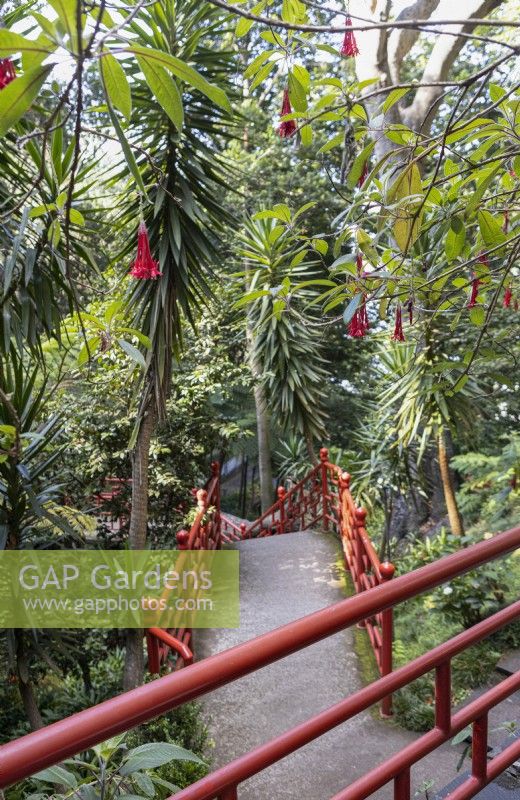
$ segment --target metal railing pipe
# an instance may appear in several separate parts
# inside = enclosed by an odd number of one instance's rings
[[[110,737],[151,719],[184,703],[308,646],[382,611],[520,547],[520,526],[455,553],[354,597],[349,598],[228,650],[210,657],[185,669],[123,694],[57,722],[0,747],[0,789]],[[390,687],[391,675],[384,678]]]

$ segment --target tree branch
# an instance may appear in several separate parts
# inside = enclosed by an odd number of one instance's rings
[[[398,82],[400,77],[400,73],[403,60],[410,51],[419,37],[420,33],[418,28],[399,28],[392,31],[389,37],[388,46],[388,60],[391,78],[393,82]],[[439,5],[440,0],[417,0],[414,3],[407,7],[397,16],[396,21],[415,20],[422,18],[429,18]]]
[[[445,80],[449,74],[450,70],[466,41],[461,35],[455,38],[441,34],[436,41],[425,68],[420,82],[430,83]],[[403,120],[408,126],[417,131],[427,129],[433,118],[433,113],[429,110],[435,107],[434,102],[440,95],[442,90],[433,86],[425,87],[421,86],[418,90],[413,101],[409,106],[402,109]],[[502,0],[473,0],[468,23],[458,26],[461,33],[469,33],[479,24],[478,20],[483,15],[487,15],[501,4]],[[457,9],[455,4],[454,12],[456,15]]]

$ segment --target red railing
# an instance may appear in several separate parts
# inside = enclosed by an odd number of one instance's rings
[[[220,482],[220,470],[218,462],[213,462],[211,466],[212,474],[204,489],[197,490],[197,506],[196,515],[189,531],[184,529],[176,534],[177,546],[179,550],[210,550],[219,549],[221,545]],[[193,664],[192,629],[187,628],[165,631],[158,628],[151,628],[146,631],[146,639],[148,658],[148,669],[151,674],[159,674],[162,666],[168,659],[170,652],[177,653],[174,670]]]
[[[371,589],[391,579],[396,571],[390,562],[381,562],[367,532],[365,524],[367,513],[365,509],[356,507],[350,489],[350,475],[328,460],[329,454],[327,448],[320,448],[320,463],[313,467],[304,478],[287,490],[283,487],[278,488],[276,502],[254,522],[240,527],[228,520],[229,527],[223,537],[224,541],[229,542],[239,539],[278,535],[319,526],[326,531],[332,528],[339,537],[343,548],[345,563],[351,575],[356,594]],[[393,613],[391,608],[365,619],[362,624],[366,629],[380,674],[387,675],[392,671]],[[381,713],[385,716],[391,715],[391,696],[387,696],[382,704]]]
[[[351,626],[382,613],[399,603],[416,596],[479,566],[505,555],[520,547],[520,526],[352,597],[214,656],[53,724],[0,747],[0,789],[113,736],[246,675]],[[408,664],[381,678],[335,705],[219,769],[176,795],[174,800],[237,800],[237,786],[245,780],[371,706],[431,670],[436,672],[435,727],[335,796],[334,800],[361,800],[392,780],[395,800],[410,800],[410,767],[468,725],[473,723],[472,775],[449,796],[458,800],[471,798],[520,756],[520,741],[516,741],[491,761],[487,762],[487,716],[489,711],[520,688],[520,672],[506,679],[453,715],[451,707],[450,664],[453,657],[505,625],[520,618],[520,600]]]

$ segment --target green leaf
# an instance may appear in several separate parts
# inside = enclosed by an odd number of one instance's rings
[[[164,68],[155,64],[151,64],[144,59],[138,57],[138,62],[147,83],[160,105],[174,124],[177,130],[181,132],[183,126],[184,118],[182,99],[175,81]]]
[[[143,354],[133,345],[127,341],[119,338],[118,337],[117,341],[122,350],[134,361],[142,367],[145,368],[146,364]]]
[[[384,114],[396,103],[406,94],[410,91],[410,88],[399,88],[391,91],[387,97],[382,105],[382,113]]]
[[[118,138],[120,142],[127,165],[144,197],[147,198],[147,194],[145,186],[138,166],[129,143],[126,138],[116,115],[111,105],[110,101],[107,101],[107,106],[110,117]]]
[[[401,251],[405,252],[413,246],[420,233],[424,208],[418,214],[418,206],[422,199],[422,183],[419,169],[416,163],[411,163],[394,182],[388,192],[388,199],[390,203],[398,203],[393,213],[396,219],[393,229],[396,242]]]
[[[485,319],[485,311],[482,305],[477,305],[470,309],[470,320],[474,325],[483,326]]]
[[[4,136],[7,132],[27,111],[38,94],[42,86],[54,65],[47,65],[38,67],[11,81],[0,93],[0,136]]]
[[[45,56],[51,53],[55,48],[51,43],[47,46],[42,39],[32,40],[27,39],[21,35],[5,28],[0,28],[0,57],[4,57],[12,55],[19,52],[24,53],[39,53]]]
[[[77,358],[77,362],[79,366],[81,366],[88,362],[92,356],[98,349],[101,341],[99,336],[95,336],[86,341],[81,348]]]
[[[489,212],[485,210],[480,210],[477,215],[478,222],[481,235],[484,242],[487,246],[492,247],[503,243],[507,238],[504,232],[503,233],[501,222]]]
[[[490,97],[493,103],[499,102],[506,94],[506,90],[502,87],[494,83],[489,83],[489,91]]]
[[[239,38],[245,36],[249,31],[254,23],[254,20],[246,19],[248,18],[241,17],[238,21],[236,25],[235,32],[236,37]]]
[[[184,761],[192,761],[200,764],[204,763],[201,759],[186,749],[170,743],[158,742],[144,744],[129,751],[122,766],[119,768],[119,773],[126,776],[138,771],[146,769],[152,769],[158,767],[175,760]]]
[[[210,83],[198,72],[183,61],[168,53],[152,48],[147,48],[136,45],[133,45],[127,48],[127,51],[142,59],[151,66],[160,66],[170,71],[177,77],[202,93],[219,106],[230,112],[231,108],[229,101],[224,91],[218,87]]]
[[[303,146],[307,147],[312,144],[313,137],[313,133],[312,128],[310,124],[305,124],[300,130],[301,142]]]
[[[251,92],[260,85],[273,70],[276,66],[274,62],[268,62],[261,67],[258,71],[254,79],[251,84],[250,89]]]
[[[328,250],[328,244],[325,240],[318,238],[313,239],[311,243],[315,250],[316,250],[323,255],[327,254]]]
[[[348,324],[354,315],[360,304],[362,297],[361,293],[358,293],[354,295],[345,309],[343,316],[343,323]]]
[[[463,250],[466,238],[466,228],[461,218],[457,216],[454,216],[451,221],[449,230],[446,237],[445,246],[445,250],[448,261],[450,262],[457,258]]]
[[[99,63],[104,86],[113,107],[121,111],[127,120],[131,118],[132,104],[130,85],[124,70],[119,61],[111,54],[107,53],[103,53],[100,57]]]
[[[354,188],[357,184],[362,174],[365,165],[375,146],[375,142],[371,141],[368,145],[366,145],[356,158],[351,169],[348,177],[347,184],[350,188]]]
[[[59,19],[70,38],[71,43],[74,43],[76,36],[76,24],[77,0],[48,0],[49,4],[57,14]]]
[[[307,110],[307,96],[305,88],[296,76],[294,69],[289,71],[288,80],[288,86],[290,101],[295,111],[299,112],[303,112]]]
[[[77,786],[77,780],[74,774],[60,766],[53,766],[39,772],[32,777],[32,778],[53,784],[61,784],[65,785],[71,789],[75,789]]]

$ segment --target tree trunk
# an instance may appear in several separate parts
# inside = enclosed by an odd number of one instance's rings
[[[449,520],[451,530],[453,535],[462,536],[464,533],[462,518],[457,504],[452,474],[450,468],[446,444],[445,431],[441,426],[438,436],[438,454],[439,466],[444,494]]]
[[[273,503],[273,479],[271,457],[270,424],[267,402],[264,387],[260,382],[257,382],[254,389],[254,395],[257,423],[258,457],[261,510],[263,514]]]
[[[132,456],[132,492],[130,524],[128,541],[130,549],[144,549],[146,544],[148,516],[148,491],[149,457],[150,444],[157,420],[157,414],[154,395],[150,392],[150,398],[143,415],[135,447]],[[142,684],[144,672],[143,633],[142,629],[128,629],[126,636],[126,647],[123,685],[126,691]]]
[[[15,630],[16,664],[19,691],[24,709],[32,730],[37,730],[43,727],[43,721],[37,703],[33,684],[30,677],[28,657],[25,642],[25,634],[23,630]]]

